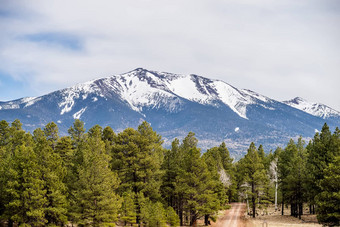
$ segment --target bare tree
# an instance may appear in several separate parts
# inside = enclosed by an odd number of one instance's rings
[[[278,169],[277,165],[278,161],[278,158],[275,158],[270,164],[270,170],[269,168],[270,176],[271,180],[274,182],[275,186],[275,210],[276,212],[278,208],[277,203],[277,198],[278,182]]]

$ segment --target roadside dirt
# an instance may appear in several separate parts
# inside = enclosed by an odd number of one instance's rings
[[[227,210],[224,215],[224,216],[218,219],[216,223],[212,223],[211,227],[245,227],[247,226],[243,216],[245,211],[246,205],[243,203],[232,203],[231,205],[231,209]]]
[[[306,207],[302,216],[301,220],[297,218],[290,216],[290,207],[285,209],[285,211],[284,215],[281,215],[281,211],[279,210],[275,211],[274,205],[270,205],[266,210],[258,210],[259,215],[254,219],[249,217],[247,223],[247,227],[289,227],[319,227],[323,226],[317,223],[316,215],[310,215],[308,210]]]
[[[318,224],[315,215],[305,214],[303,215],[301,220],[300,220],[289,215],[286,211],[284,216],[281,215],[280,211],[275,211],[274,207],[269,207],[265,216],[264,212],[258,212],[262,214],[254,219],[250,217],[245,217],[246,211],[246,205],[243,203],[231,203],[231,209],[225,211],[216,222],[211,224],[212,227],[289,227],[322,227],[322,225]]]

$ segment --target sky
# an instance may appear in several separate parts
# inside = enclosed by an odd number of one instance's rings
[[[0,0],[0,101],[6,101],[24,97],[38,96],[93,79],[124,73],[139,67],[151,70],[185,74],[195,74],[214,79],[220,79],[236,87],[249,89],[279,101],[288,100],[298,96],[312,102],[322,103],[340,111],[340,1],[336,0],[175,0],[55,0],[51,1],[39,0],[32,1],[26,0]]]

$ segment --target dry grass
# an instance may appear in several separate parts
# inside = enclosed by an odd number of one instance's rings
[[[262,210],[258,212],[259,214],[255,219],[248,217],[247,226],[248,227],[287,227],[305,227],[309,226],[314,227],[319,227],[323,226],[317,223],[316,215],[310,215],[307,210],[308,209],[304,210],[304,214],[302,215],[301,220],[297,218],[290,216],[290,208],[285,208],[285,210],[284,215],[281,215],[281,211],[279,210],[275,212],[274,206],[269,206],[266,211]]]

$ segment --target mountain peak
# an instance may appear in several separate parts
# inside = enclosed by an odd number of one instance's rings
[[[300,97],[296,97],[293,99],[287,101],[290,102],[297,104],[305,102],[306,102],[308,101]]]
[[[310,103],[302,98],[298,97],[285,102],[287,105],[247,89],[239,89],[223,81],[211,79],[194,74],[178,74],[154,71],[143,68],[137,68],[126,73],[111,76],[82,83],[35,98],[26,98],[5,102],[0,102],[0,120],[12,121],[19,118],[25,129],[33,130],[52,121],[57,122],[61,132],[66,132],[75,119],[79,119],[85,122],[88,128],[96,124],[104,126],[109,125],[116,131],[120,131],[128,127],[137,127],[140,122],[145,120],[151,123],[155,129],[164,136],[165,144],[169,144],[175,137],[182,138],[190,131],[194,131],[200,140],[202,148],[207,148],[216,145],[224,140],[230,149],[236,151],[245,151],[249,145],[250,141],[265,145],[271,149],[279,146],[298,135],[309,137],[313,136],[315,129],[320,129],[325,121],[332,127],[338,126],[340,119],[340,113],[322,104]]]
[[[290,106],[308,113],[312,115],[326,119],[332,117],[340,117],[340,112],[331,108],[326,105],[323,104],[310,102],[300,97],[294,97],[296,98],[290,100],[284,101],[282,102]]]

